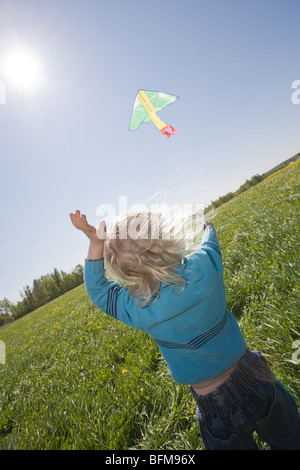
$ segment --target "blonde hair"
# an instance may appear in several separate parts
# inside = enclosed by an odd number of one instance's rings
[[[176,237],[174,227],[164,221],[161,215],[150,211],[138,211],[134,213],[127,213],[115,219],[108,231],[104,246],[104,256],[106,268],[110,274],[121,282],[127,282],[129,291],[133,297],[138,299],[140,307],[146,306],[154,296],[153,302],[157,299],[161,282],[184,288],[186,281],[181,274],[175,272],[186,253],[184,240]]]

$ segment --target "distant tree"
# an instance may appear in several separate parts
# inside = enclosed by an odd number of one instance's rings
[[[7,323],[11,322],[14,320],[14,316],[13,309],[14,307],[12,303],[6,298],[4,298],[4,299],[0,301],[0,326],[2,326]]]
[[[29,307],[27,302],[26,301],[27,299],[22,300],[24,301],[18,301],[14,308],[14,318],[17,319],[29,313],[29,312],[33,310]]]
[[[257,174],[253,176],[250,181],[251,181],[251,185],[255,185],[262,181],[264,179],[262,175]]]
[[[7,316],[8,312],[14,319],[19,318],[54,299],[66,292],[74,288],[83,283],[83,265],[78,264],[70,274],[63,271],[58,271],[56,267],[51,274],[44,275],[37,279],[34,279],[32,287],[26,285],[20,293],[22,300],[15,305],[7,299],[3,299],[0,304],[0,319],[2,319],[2,313]]]
[[[60,292],[61,292],[62,278],[61,274],[56,267],[51,275],[51,276],[54,280]]]
[[[82,265],[80,264],[79,264],[74,268],[73,273],[75,276],[75,278],[79,285],[84,282],[84,269]]]
[[[4,299],[0,301],[0,314],[3,315],[9,315],[13,316],[13,304],[6,298],[4,298]]]
[[[60,291],[56,283],[52,277],[46,276],[42,279],[42,285],[44,293],[43,302],[43,304],[48,302],[52,300],[60,295]]]
[[[27,299],[27,304],[32,307],[33,310],[35,306],[34,294],[33,296],[33,294],[30,287],[27,284],[23,289],[23,293],[21,293],[21,297],[24,299]]]

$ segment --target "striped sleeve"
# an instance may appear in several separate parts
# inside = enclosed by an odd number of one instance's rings
[[[129,292],[126,287],[121,286],[118,282],[109,280],[105,277],[104,259],[99,260],[85,260],[84,279],[86,289],[93,303],[104,312],[116,319],[131,326],[135,327],[131,313],[134,309],[133,302]]]
[[[123,288],[119,285],[115,285],[109,289],[108,292],[107,296],[106,313],[110,315],[115,318],[117,318],[117,299],[118,295],[122,289]]]
[[[195,252],[196,256],[200,256],[204,254],[209,258],[211,264],[216,271],[222,276],[223,272],[223,266],[221,249],[219,244],[215,230],[213,227],[208,226],[205,230],[201,244],[198,252]]]

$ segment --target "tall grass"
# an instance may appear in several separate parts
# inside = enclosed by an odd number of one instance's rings
[[[287,387],[299,398],[299,365],[291,363],[294,350],[293,346],[295,341],[300,339],[299,280],[299,217],[300,199],[299,174],[300,164],[299,160],[284,169],[279,171],[231,202],[221,207],[216,217],[216,224],[223,253],[228,306],[239,319],[240,326],[246,337],[250,348],[257,348],[267,356],[276,374]]]
[[[83,285],[9,325],[0,328],[0,339],[6,344],[6,365],[0,364],[0,449],[202,449],[195,414],[195,406],[188,387],[173,382],[153,340],[146,335],[117,322],[100,311],[91,304]],[[299,401],[299,364],[292,362],[294,340],[298,340],[300,331],[298,302],[299,280],[297,273],[299,253],[299,161],[291,165],[221,207],[214,220],[223,252],[228,305],[238,319],[250,348],[259,350],[267,356],[275,373]]]

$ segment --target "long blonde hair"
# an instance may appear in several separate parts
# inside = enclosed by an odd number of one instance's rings
[[[176,286],[180,286],[184,289],[186,282],[182,275],[175,271],[180,264],[186,252],[185,244],[182,238],[176,237],[174,227],[164,221],[161,215],[150,211],[138,211],[134,213],[127,213],[114,220],[108,231],[104,246],[104,257],[106,267],[110,275],[116,278],[121,282],[127,282],[129,291],[133,297],[138,299],[140,307],[146,306],[153,297],[152,303],[157,299],[161,282]]]

